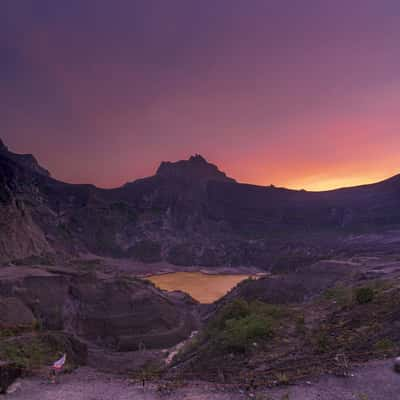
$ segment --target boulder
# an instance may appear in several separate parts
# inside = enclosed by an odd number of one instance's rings
[[[8,387],[19,377],[20,377],[22,372],[20,368],[11,363],[0,361],[0,394],[2,394],[6,393]]]
[[[36,320],[31,310],[19,299],[15,297],[0,297],[0,327],[30,327],[34,326]]]
[[[400,357],[397,357],[394,362],[394,370],[398,373],[400,373]]]

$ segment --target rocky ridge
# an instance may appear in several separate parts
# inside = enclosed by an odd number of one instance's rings
[[[30,156],[13,154],[2,144],[0,152],[0,262],[20,261],[33,256],[40,257],[46,262],[54,258],[78,257],[82,255],[128,259],[149,263],[163,261],[182,266],[230,267],[251,266],[266,270],[295,269],[335,254],[352,252],[356,245],[358,252],[368,245],[371,250],[371,234],[375,235],[373,246],[378,252],[387,247],[385,235],[400,228],[400,178],[395,177],[380,183],[358,187],[318,193],[250,185],[237,183],[199,155],[174,163],[162,162],[155,175],[129,183],[119,188],[106,190],[90,185],[72,185],[55,180]]]

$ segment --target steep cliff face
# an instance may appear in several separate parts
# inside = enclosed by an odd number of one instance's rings
[[[46,234],[35,220],[32,214],[36,214],[43,201],[38,184],[37,174],[30,169],[17,163],[11,158],[7,157],[10,153],[2,153],[0,150],[0,261],[5,261],[15,259],[23,258],[34,255],[38,255],[53,251],[52,247],[46,238]]]
[[[117,189],[103,190],[91,185],[72,185],[53,180],[33,158],[13,154],[1,144],[0,155],[0,261],[16,260],[32,256],[55,254],[65,257],[92,254],[100,256],[137,259],[146,262],[165,260],[178,265],[229,266],[256,266],[266,269],[286,267],[297,267],[333,253],[342,248],[349,235],[390,231],[400,227],[400,178],[396,177],[374,185],[317,193],[241,184],[237,183],[199,155],[175,163],[163,162],[154,176],[129,183]]]
[[[68,332],[93,343],[116,350],[137,350],[142,344],[149,348],[166,348],[172,346],[186,338],[198,326],[194,314],[197,303],[164,293],[152,286],[149,282],[128,277],[109,276],[105,278],[85,271],[70,270],[67,275],[60,272],[49,272],[38,267],[33,268],[19,266],[3,268],[0,272],[0,312],[0,327],[32,327],[35,321],[43,330]]]
[[[12,160],[21,166],[26,168],[36,173],[41,174],[45,176],[50,176],[49,172],[39,164],[35,157],[31,154],[18,154],[11,152],[0,138],[0,155],[1,155]]]

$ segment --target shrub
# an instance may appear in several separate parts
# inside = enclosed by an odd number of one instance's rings
[[[384,338],[375,343],[374,347],[377,351],[381,351],[383,352],[393,350],[391,349],[395,348],[395,345],[393,341],[387,338]]]
[[[2,345],[0,353],[1,357],[8,361],[12,362],[19,367],[26,369],[30,369],[39,367],[42,363],[46,355],[46,349],[42,342],[38,340],[30,340],[23,343],[20,342],[10,341],[2,343]]]
[[[283,310],[279,307],[264,303],[260,301],[254,301],[249,303],[245,300],[241,299],[235,299],[234,301],[225,305],[219,312],[209,323],[205,332],[205,338],[211,339],[215,349],[237,352],[244,352],[256,338],[262,339],[271,338],[275,324],[283,316]]]
[[[314,340],[315,347],[317,352],[320,353],[326,353],[329,351],[330,347],[329,338],[326,332],[322,331],[318,333],[317,334]]]
[[[374,290],[368,287],[364,287],[356,290],[356,299],[359,305],[360,304],[365,304],[371,302],[374,298]]]
[[[272,337],[272,329],[271,322],[265,317],[256,314],[252,314],[243,318],[237,319],[231,319],[226,322],[226,326],[221,335],[223,346],[233,351],[241,352],[245,351],[250,342],[261,337]]]
[[[225,305],[219,312],[216,317],[211,323],[211,328],[222,329],[224,328],[227,321],[233,319],[238,319],[243,318],[249,315],[250,311],[249,305],[246,300],[240,299],[235,299],[235,300]]]
[[[344,307],[345,306],[349,306],[353,301],[353,293],[352,289],[347,287],[342,286],[338,286],[331,288],[327,289],[324,293],[324,296],[326,300],[330,300],[335,302],[340,306]]]
[[[286,373],[280,372],[281,373],[277,373],[276,377],[279,385],[288,385],[289,383],[289,379]]]
[[[32,330],[35,331],[41,331],[43,330],[43,326],[42,321],[35,319],[32,323]]]

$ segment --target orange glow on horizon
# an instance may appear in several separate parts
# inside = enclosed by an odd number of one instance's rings
[[[389,176],[381,177],[361,176],[358,177],[351,177],[347,178],[335,177],[313,181],[309,180],[306,180],[302,183],[300,180],[299,183],[289,184],[288,187],[294,189],[299,190],[303,189],[309,191],[326,191],[344,188],[359,186],[376,183],[391,177]]]
[[[319,192],[346,188],[373,184],[378,183],[397,175],[400,173],[399,168],[394,167],[389,169],[382,169],[378,175],[375,171],[367,171],[363,174],[359,173],[359,169],[349,169],[348,173],[338,170],[324,171],[323,168],[320,169],[321,173],[317,174],[313,173],[306,169],[303,174],[299,173],[293,177],[293,171],[285,171],[287,174],[278,174],[267,179],[263,176],[252,176],[251,179],[237,179],[237,182],[263,186],[273,185],[279,187],[295,190],[306,190],[312,192]]]

